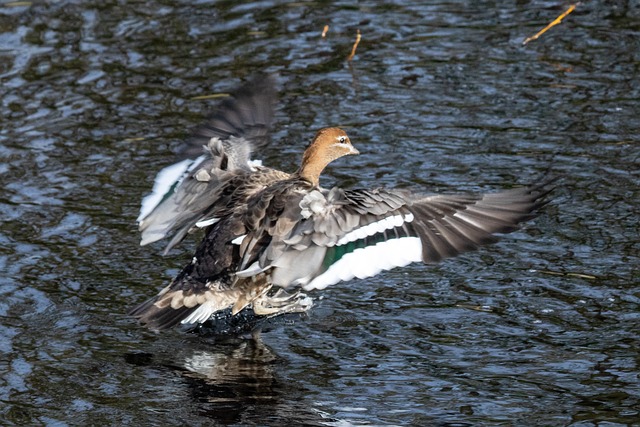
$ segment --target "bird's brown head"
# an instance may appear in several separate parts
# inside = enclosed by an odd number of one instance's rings
[[[352,144],[345,131],[339,128],[324,128],[318,131],[312,142],[307,148],[304,153],[301,167],[298,172],[298,175],[309,181],[315,186],[319,186],[319,176],[324,169],[330,162],[346,155],[354,155],[360,153]]]

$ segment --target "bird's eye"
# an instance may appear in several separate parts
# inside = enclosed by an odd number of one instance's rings
[[[339,143],[341,144],[345,144],[347,140],[348,139],[344,136],[342,136],[338,138]]]

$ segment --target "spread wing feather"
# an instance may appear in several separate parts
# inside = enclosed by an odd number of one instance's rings
[[[321,288],[354,277],[369,277],[381,271],[414,262],[434,263],[495,241],[497,233],[507,233],[516,230],[519,223],[535,216],[535,211],[545,203],[544,197],[548,192],[544,184],[491,194],[418,196],[407,192],[381,189],[373,190],[343,190],[335,188],[330,191],[292,192],[274,195],[252,215],[261,219],[252,218],[252,231],[243,240],[241,251],[243,258],[238,276],[243,277],[268,270],[273,284],[284,288],[299,285],[306,290]]]
[[[202,152],[202,146],[206,145],[211,138],[217,138],[224,141],[234,137],[243,138],[248,142],[253,150],[259,150],[269,143],[269,133],[274,113],[276,98],[275,79],[271,76],[258,76],[236,90],[223,100],[214,113],[207,118],[206,122],[194,129],[191,137],[187,140],[187,144],[179,154],[186,157],[199,156]]]
[[[187,159],[166,168],[158,174],[153,192],[143,202],[143,208],[138,219],[142,236],[141,245],[145,245],[162,239],[168,236],[173,236],[165,250],[165,254],[173,247],[178,244],[197,223],[211,224],[216,218],[210,214],[215,210],[221,188],[231,179],[238,175],[250,174],[256,170],[249,162],[252,151],[268,143],[268,132],[273,114],[275,98],[274,80],[268,77],[250,82],[224,101],[206,123],[196,129],[181,153],[181,157],[198,157],[194,159]]]
[[[513,231],[519,223],[534,216],[536,210],[546,203],[543,197],[550,191],[544,184],[491,194],[419,196],[406,192],[381,189],[373,190],[343,190],[335,188],[330,191],[313,189],[304,181],[295,178],[281,179],[243,188],[250,180],[231,181],[220,194],[221,206],[236,206],[236,210],[219,213],[222,219],[211,227],[198,249],[192,262],[157,296],[133,310],[132,314],[151,327],[161,330],[179,323],[194,324],[202,323],[217,311],[231,306],[240,308],[273,285],[285,288],[300,286],[305,290],[321,289],[342,281],[373,276],[382,271],[416,262],[432,263],[468,251],[496,240],[495,234]],[[239,212],[236,197],[245,201]],[[238,189],[246,195],[238,197]]]

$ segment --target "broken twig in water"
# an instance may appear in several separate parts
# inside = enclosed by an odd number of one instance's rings
[[[543,34],[551,28],[556,25],[560,24],[565,17],[574,11],[577,6],[580,5],[580,2],[573,4],[564,12],[548,25],[533,36],[526,38],[521,45],[525,45],[529,42],[537,39]]]
[[[358,28],[357,33],[356,40],[353,46],[350,54],[347,59],[349,61],[351,61],[355,55],[356,51],[356,50],[361,39],[361,34],[359,29]]]
[[[568,272],[548,270],[540,270],[539,269],[540,273],[557,276],[569,277],[573,277],[590,280],[594,280],[598,279],[598,277],[593,275],[581,273]]]
[[[214,94],[196,96],[189,99],[191,100],[203,100],[221,98],[230,96],[230,94],[228,93],[216,93]]]

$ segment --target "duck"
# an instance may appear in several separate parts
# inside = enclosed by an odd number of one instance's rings
[[[500,234],[514,232],[524,222],[536,217],[548,201],[551,180],[498,192],[477,194],[432,194],[402,189],[321,187],[321,174],[329,164],[341,158],[360,154],[345,131],[337,126],[319,129],[303,153],[299,168],[291,172],[280,171],[251,160],[251,153],[266,146],[275,104],[275,78],[268,76],[250,81],[226,99],[204,125],[195,129],[182,154],[185,158],[161,171],[156,178],[152,193],[144,199],[138,221],[142,246],[170,237],[165,254],[192,232],[202,230],[204,234],[192,257],[172,281],[157,294],[129,312],[145,327],[158,331],[180,326],[189,331],[211,330],[212,323],[232,319],[244,332],[257,322],[243,321],[249,312],[254,319],[267,319],[288,314],[309,312],[314,304],[311,295],[341,282],[372,277],[384,271],[414,263],[432,264],[495,242]]]

